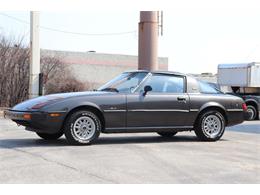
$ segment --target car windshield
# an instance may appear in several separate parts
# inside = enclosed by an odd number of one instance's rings
[[[116,77],[98,89],[99,91],[103,91],[122,92],[130,92],[137,87],[148,73],[146,72],[125,72],[127,73],[122,73],[122,74]]]

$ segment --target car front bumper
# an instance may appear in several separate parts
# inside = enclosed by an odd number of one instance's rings
[[[26,127],[26,130],[28,130],[41,133],[55,133],[59,132],[62,128],[63,122],[65,118],[66,114],[66,112],[50,112],[30,111],[25,111],[9,110],[5,110],[4,113],[4,117],[12,120],[18,124]]]

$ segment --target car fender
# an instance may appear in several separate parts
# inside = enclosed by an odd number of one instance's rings
[[[199,112],[200,113],[204,110],[210,107],[217,107],[221,109],[225,112],[227,111],[225,107],[219,103],[215,102],[208,102],[204,104],[200,107]]]
[[[92,102],[86,101],[82,102],[79,102],[75,104],[69,108],[68,113],[77,108],[83,107],[87,107],[87,106],[95,108],[101,112],[102,114],[103,112],[103,111],[100,107],[100,106]]]
[[[67,113],[68,113],[72,110],[78,107],[89,106],[93,107],[97,109],[102,112],[103,112],[99,105],[96,104],[96,103],[89,101],[82,101],[82,99],[75,99],[67,98],[69,99],[64,99],[60,101],[55,102],[49,105],[42,107],[44,108],[40,111],[54,112],[55,111],[63,111]]]
[[[82,102],[75,104],[71,105],[66,113],[64,117],[63,123],[64,125],[64,123],[70,114],[77,110],[79,108],[83,108],[90,107],[96,109],[99,113],[100,118],[101,116],[100,120],[101,118],[102,125],[105,125],[105,119],[103,110],[96,104],[92,102],[86,101]]]
[[[225,107],[219,103],[215,102],[208,102],[204,104],[200,107],[200,108],[197,114],[195,122],[196,122],[201,113],[208,108],[213,107],[218,108],[224,111],[225,119],[227,120],[226,116],[227,118],[226,113],[227,111]]]

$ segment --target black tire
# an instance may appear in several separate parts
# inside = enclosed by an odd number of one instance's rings
[[[256,120],[257,116],[257,109],[253,106],[251,105],[247,105],[247,119],[248,121],[255,120]]]
[[[207,111],[201,114],[196,122],[195,127],[195,133],[199,140],[204,141],[216,141],[220,139],[223,135],[225,130],[226,122],[224,117],[223,114],[218,111],[214,110],[209,110],[211,111]],[[212,128],[217,129],[216,132],[211,133],[209,132],[212,132]],[[213,123],[211,120],[213,117]],[[207,123],[208,125],[208,126],[206,125]],[[210,129],[209,127],[210,125]]]
[[[102,126],[100,120],[95,113],[85,110],[81,110],[73,113],[69,116],[65,123],[64,129],[64,133],[67,140],[70,144],[75,145],[85,145],[93,143],[99,136],[101,131]],[[85,120],[81,118],[87,118],[85,119],[90,121],[87,121],[92,123],[90,124],[85,123],[87,124],[85,125],[89,127],[93,129],[88,131],[86,126],[84,130],[83,128],[85,127],[79,127],[77,126],[78,122],[76,121]],[[83,132],[86,136],[88,136],[86,139],[79,135]],[[76,132],[78,131],[74,129],[76,128],[80,128],[81,129],[77,130],[81,132]],[[91,131],[91,133],[88,132]]]
[[[56,140],[60,138],[63,134],[63,132],[59,132],[59,133],[52,134],[40,133],[36,133],[37,135],[43,139],[48,140]]]
[[[176,132],[157,132],[160,136],[169,138],[174,136],[178,133]]]

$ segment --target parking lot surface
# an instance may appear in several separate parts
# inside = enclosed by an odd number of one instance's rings
[[[34,133],[26,131],[9,120],[0,118],[0,183],[260,183],[260,121],[246,122],[240,125],[228,128],[221,140],[217,142],[199,142],[196,138],[193,132],[188,132],[178,133],[175,137],[167,139],[159,136],[155,133],[129,134],[102,134],[96,144],[88,146],[72,146],[68,145],[64,137],[56,141],[45,141],[41,139]]]

